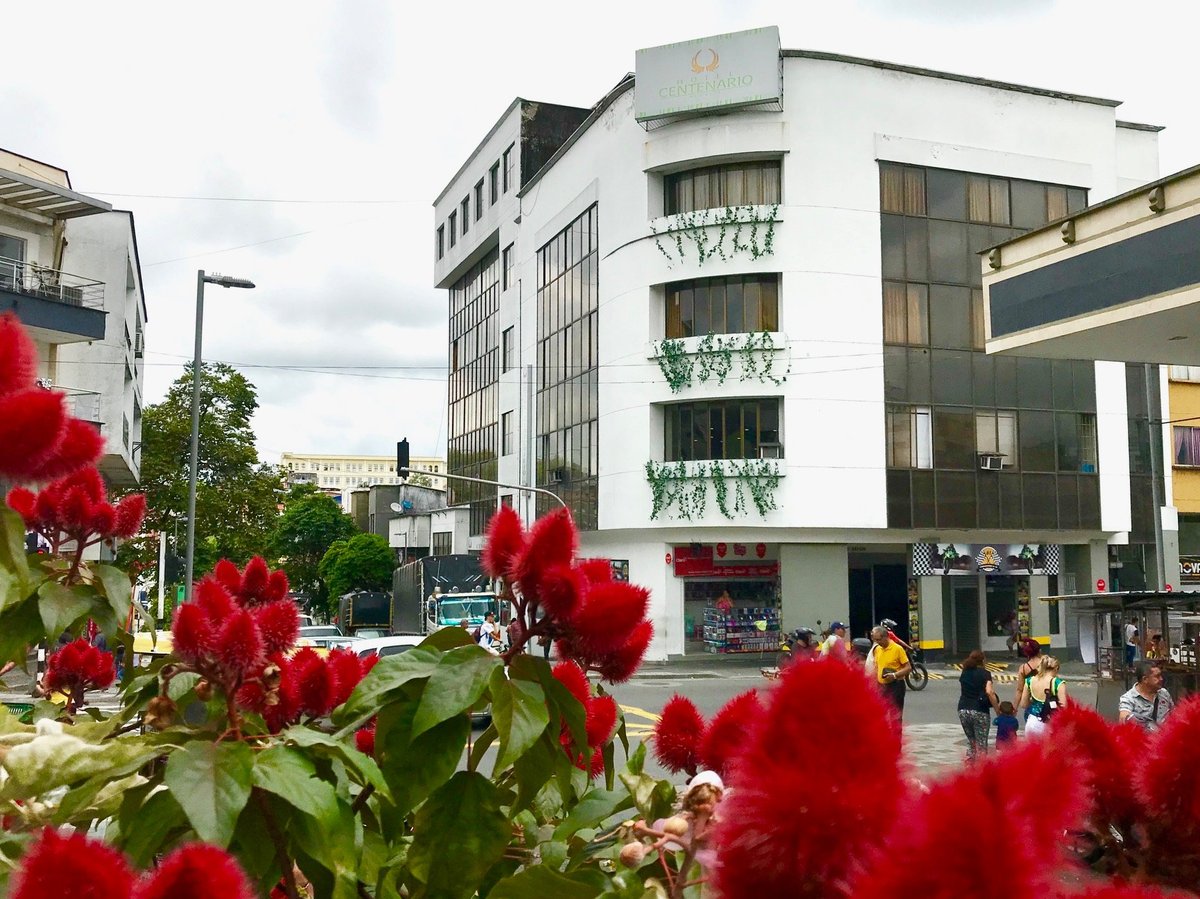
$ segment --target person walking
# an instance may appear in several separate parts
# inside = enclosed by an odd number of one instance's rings
[[[1026,659],[1018,669],[1013,698],[1014,708],[1019,706],[1021,695],[1026,679],[1037,673],[1042,656],[1042,648],[1039,642],[1031,638],[1025,638],[1022,642],[1022,653]],[[1028,709],[1026,709],[1024,717],[1028,718]]]
[[[1018,710],[1027,704],[1029,708],[1029,714],[1026,720],[1026,737],[1036,737],[1044,733],[1049,722],[1054,714],[1069,701],[1065,682],[1059,675],[1060,663],[1054,656],[1042,655],[1037,673],[1026,679],[1017,705]]]
[[[985,666],[985,654],[977,648],[970,653],[963,662],[960,677],[960,696],[957,707],[959,720],[968,741],[967,759],[972,761],[987,754],[991,724],[991,711],[999,702],[994,690],[992,676]]]
[[[847,648],[845,641],[847,634],[847,628],[844,622],[839,621],[835,621],[830,624],[829,634],[820,646],[820,654],[824,656],[834,652],[836,647],[840,646],[839,652],[844,652]]]
[[[888,701],[896,708],[897,726],[902,725],[906,689],[905,678],[911,670],[911,665],[904,649],[896,642],[890,639],[887,629],[881,626],[875,626],[871,632],[871,638],[875,646],[873,657],[876,680]]]
[[[1125,652],[1125,661],[1127,669],[1132,668],[1136,659],[1140,641],[1140,631],[1137,624],[1137,619],[1135,618],[1126,623],[1124,629],[1125,644],[1124,648]]]
[[[1173,710],[1174,703],[1170,694],[1163,686],[1164,680],[1161,665],[1152,661],[1142,660],[1134,665],[1135,685],[1119,698],[1119,722],[1131,721],[1150,731],[1158,730],[1162,722]]]

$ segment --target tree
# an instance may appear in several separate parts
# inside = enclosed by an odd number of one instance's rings
[[[229,365],[206,362],[201,386],[199,448],[196,512],[195,575],[209,571],[220,557],[242,564],[266,550],[284,488],[276,467],[259,462],[250,419],[258,406],[255,386]],[[149,508],[143,532],[165,531],[177,540],[178,554],[184,556],[190,457],[192,375],[190,366],[172,385],[163,401],[146,408],[144,416],[140,491],[146,494]],[[157,542],[150,538],[126,544],[120,560],[144,572],[157,569]]]
[[[269,548],[280,561],[294,590],[305,597],[309,608],[314,611],[328,610],[328,594],[319,571],[320,562],[336,541],[349,539],[358,532],[353,520],[345,514],[333,499],[310,484],[299,484],[292,488],[285,502],[284,510],[270,535]]]
[[[384,537],[374,534],[359,534],[346,540],[339,540],[330,547],[319,564],[319,573],[331,598],[335,598],[355,590],[388,590],[391,586],[393,572],[396,566],[394,553]]]

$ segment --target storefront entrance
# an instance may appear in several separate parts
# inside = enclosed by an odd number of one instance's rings
[[[950,635],[949,648],[953,654],[961,657],[980,646],[979,603],[978,579],[956,579],[948,578],[943,581],[943,619],[946,631]]]
[[[904,640],[909,640],[908,590],[906,564],[874,564],[867,567],[850,568],[849,573],[850,629],[853,637],[867,636],[871,628],[885,618],[895,620],[898,625],[897,632]]]
[[[675,576],[683,581],[684,650],[687,654],[703,652],[716,653],[777,652],[779,641],[779,568],[777,549],[766,545],[717,542],[710,544],[691,544],[672,547],[671,558]]]

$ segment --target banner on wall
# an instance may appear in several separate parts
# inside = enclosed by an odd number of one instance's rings
[[[747,557],[735,555],[727,562],[722,558],[715,558],[714,547],[710,545],[683,546],[673,547],[674,573],[677,577],[756,578],[764,579],[777,576],[779,571],[779,561],[763,561],[751,560]]]
[[[1056,575],[1060,573],[1061,547],[1055,544],[987,544],[919,543],[912,546],[912,573],[914,577],[941,575],[975,575],[980,573],[999,575]]]
[[[1180,577],[1181,583],[1189,585],[1200,585],[1200,556],[1190,555],[1180,555]]]

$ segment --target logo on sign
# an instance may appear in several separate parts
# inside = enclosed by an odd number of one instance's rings
[[[1001,559],[995,548],[990,546],[983,546],[976,556],[976,560],[979,570],[985,572],[994,572],[999,570],[1001,566]]]
[[[1097,592],[1105,592],[1106,588],[1106,581],[1103,579],[1098,579],[1096,582],[1096,588]]]
[[[700,50],[692,57],[691,66],[693,73],[698,74],[715,71],[718,67],[720,62],[720,58],[718,53],[713,49],[709,48]]]
[[[761,559],[765,557],[766,549],[766,545],[763,543],[758,543],[755,547],[755,552],[757,557]]]
[[[727,552],[727,545],[724,543],[718,543],[716,546],[716,552],[719,558],[724,558]]]

